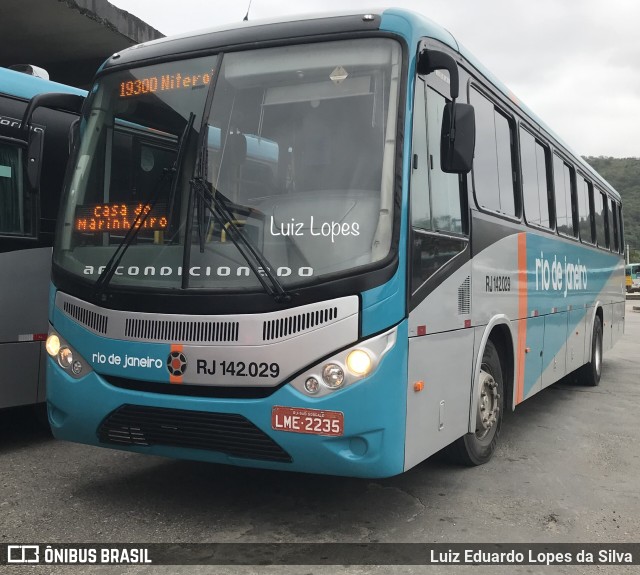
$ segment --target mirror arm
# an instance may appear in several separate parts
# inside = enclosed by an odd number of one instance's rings
[[[437,70],[446,70],[449,75],[449,79],[451,102],[451,109],[448,138],[447,138],[449,150],[453,148],[455,140],[455,135],[456,101],[459,95],[459,73],[457,64],[453,57],[446,53],[438,50],[431,50],[425,47],[419,53],[416,67],[418,74],[427,75]]]
[[[66,93],[45,93],[34,96],[29,102],[25,110],[22,118],[21,129],[25,140],[28,140],[30,129],[31,119],[36,109],[40,107],[44,107],[56,110],[61,111],[79,114],[85,97],[79,95]]]
[[[436,50],[430,50],[424,47],[419,53],[417,63],[417,72],[421,75],[427,75],[437,70],[446,70],[449,74],[450,94],[453,101],[457,100],[459,93],[459,76],[457,64],[453,57],[443,52]]]

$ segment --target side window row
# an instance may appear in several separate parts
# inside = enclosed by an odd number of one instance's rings
[[[520,125],[518,129],[519,155],[517,151],[515,122],[479,90],[472,86],[470,92],[470,103],[474,106],[476,118],[476,141],[482,144],[476,146],[473,169],[473,183],[477,203],[481,208],[509,216],[517,217],[521,210],[518,189],[522,188],[522,201],[525,220],[529,225],[551,230],[555,227],[560,234],[571,237],[617,252],[623,252],[621,208],[619,204],[580,173],[525,126]]]
[[[33,202],[28,193],[25,181],[23,154],[23,149],[11,143],[0,141],[0,235],[32,236],[34,232]]]

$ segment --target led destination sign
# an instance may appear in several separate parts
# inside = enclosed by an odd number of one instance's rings
[[[138,216],[145,215],[144,221],[141,217],[137,225],[141,231],[161,231],[168,228],[168,218],[166,212],[166,204],[157,204],[153,207],[148,204],[102,203],[104,204],[79,205],[76,210],[76,215],[74,223],[74,230],[81,233],[124,231],[132,227]]]
[[[119,98],[128,98],[140,96],[151,93],[198,88],[206,86],[211,82],[212,76],[212,72],[208,72],[201,74],[182,74],[179,72],[171,74],[165,74],[149,76],[137,79],[120,82],[119,89]]]

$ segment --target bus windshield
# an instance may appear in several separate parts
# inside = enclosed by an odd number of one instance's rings
[[[321,281],[323,275],[346,273],[381,260],[389,254],[393,227],[395,138],[400,74],[400,47],[393,39],[371,38],[253,50],[150,65],[105,75],[97,80],[81,123],[81,136],[65,191],[54,256],[54,264],[73,274],[96,281],[131,227],[138,228],[112,276],[111,285],[157,288],[256,289],[261,284],[233,240],[231,226],[253,245],[283,286]],[[224,206],[225,219],[216,218],[210,203]],[[194,191],[194,177],[201,182]]]

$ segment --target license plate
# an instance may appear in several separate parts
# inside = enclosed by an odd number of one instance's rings
[[[272,407],[272,429],[280,431],[284,431],[307,434],[313,434],[327,436],[342,436],[344,427],[344,416],[342,412],[320,410],[304,408],[297,408],[278,406]]]

